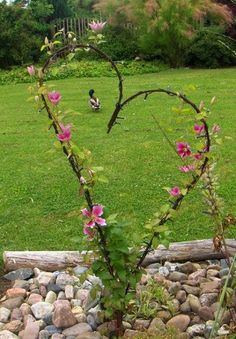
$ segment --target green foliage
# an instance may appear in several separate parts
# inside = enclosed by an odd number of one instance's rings
[[[232,14],[227,7],[210,0],[177,0],[173,1],[167,0],[123,0],[119,1],[111,0],[98,0],[95,8],[102,11],[106,16],[111,17],[111,23],[116,26],[120,26],[131,23],[136,30],[138,50],[145,58],[149,59],[158,58],[174,67],[184,66],[187,57],[189,44],[200,27],[205,26],[217,25],[225,30],[226,26],[232,24]]]
[[[146,286],[139,286],[136,299],[130,303],[131,317],[135,319],[139,318],[144,319],[150,319],[156,317],[158,311],[163,310],[161,309],[169,310],[172,315],[176,314],[176,309],[172,301],[173,298],[170,296],[165,287],[158,284],[154,279],[150,279]]]
[[[200,67],[215,68],[225,66],[232,66],[236,64],[236,42],[224,38],[220,33],[219,29],[216,28],[215,30],[203,29],[199,30],[194,38],[191,43],[189,47],[186,63],[194,67]]]
[[[94,274],[100,277],[104,285],[102,303],[105,309],[105,314],[107,318],[114,317],[114,314],[118,311],[124,312],[132,298],[134,298],[136,289],[136,284],[140,279],[142,272],[140,269],[135,270],[135,266],[137,261],[137,251],[134,249],[129,249],[130,244],[125,236],[125,231],[126,225],[117,223],[115,218],[108,218],[108,225],[104,230],[104,234],[106,241],[106,249],[103,248],[102,242],[100,242],[100,258],[93,263],[92,267]],[[129,289],[129,293],[127,293],[127,288]]]
[[[47,0],[49,4],[53,7],[53,13],[51,17],[51,19],[66,18],[72,16],[72,11],[69,5],[69,1],[67,0]]]
[[[120,60],[127,59],[125,60],[134,59],[138,55],[138,51],[137,40],[136,32],[132,29],[128,29],[124,27],[120,26],[108,26],[105,31],[106,44],[103,45],[101,49],[107,54],[114,60]]]
[[[45,19],[51,12],[51,8],[46,6],[42,6],[32,1],[32,7],[25,9],[17,6],[0,4],[0,43],[1,47],[0,54],[0,67],[6,68],[12,65],[18,65],[37,61],[39,57],[39,53],[42,37],[47,34],[49,27],[45,21]]]
[[[110,65],[106,62],[97,61],[89,60],[91,61],[81,60],[79,61],[73,61],[68,64],[67,62],[63,62],[60,64],[51,67],[50,71],[46,77],[49,80],[55,80],[72,78],[97,77],[107,76],[108,77],[114,77],[115,73],[111,69]],[[125,62],[117,63],[118,67],[124,75],[133,75],[149,73],[157,73],[167,68],[165,65],[158,62],[130,61],[123,61]],[[30,78],[26,68],[15,67],[10,70],[0,70],[0,85],[8,84],[25,83],[31,82],[34,80]]]

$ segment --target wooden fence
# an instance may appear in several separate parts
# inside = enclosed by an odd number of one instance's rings
[[[92,21],[92,20],[93,19],[84,17],[85,18],[67,18],[55,21],[53,24],[53,33],[57,32],[62,29],[63,29],[64,34],[71,31],[75,33],[77,37],[81,37],[86,34],[88,27],[89,29],[88,23]]]

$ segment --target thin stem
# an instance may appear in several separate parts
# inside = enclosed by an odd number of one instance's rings
[[[234,267],[236,259],[236,256],[234,256],[232,263],[230,267],[230,269],[225,282],[224,285],[222,292],[220,297],[219,304],[213,327],[211,332],[210,337],[209,339],[214,339],[216,334],[216,332],[219,326],[219,318],[221,313],[222,307],[225,297],[226,292],[228,287],[229,280],[232,275],[233,270],[234,272],[235,267]]]

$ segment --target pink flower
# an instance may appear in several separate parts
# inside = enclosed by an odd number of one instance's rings
[[[177,186],[174,187],[169,190],[169,194],[174,197],[179,196],[181,193],[180,188]]]
[[[205,126],[203,125],[196,125],[195,123],[194,128],[194,130],[196,134],[200,134],[205,130]]]
[[[183,142],[177,142],[176,145],[177,152],[182,158],[190,156],[191,154],[190,146],[187,143]]]
[[[31,74],[31,76],[35,75],[35,69],[33,65],[30,66],[29,67],[28,65],[27,70],[30,76]]]
[[[184,166],[183,166],[179,168],[181,172],[188,173],[186,172],[192,171],[196,168],[192,165],[186,165]]]
[[[220,132],[221,129],[219,125],[215,124],[214,124],[212,128],[212,133],[216,134]]]
[[[200,153],[195,153],[197,154],[193,154],[193,157],[197,160],[201,160],[203,157],[204,156]]]
[[[83,231],[84,234],[88,236],[88,240],[91,241],[93,240],[95,235],[95,231],[90,227],[87,227],[85,224]]]
[[[85,224],[85,227],[89,227],[93,228],[96,224],[103,226],[106,226],[106,220],[100,217],[103,213],[103,206],[101,205],[95,205],[94,207],[93,205],[92,211],[90,211],[87,209],[86,208],[81,210],[82,215],[85,216],[90,219],[88,223]]]
[[[62,97],[60,93],[56,91],[53,91],[48,93],[48,99],[51,100],[49,101],[55,105],[57,105],[61,99]]]
[[[59,141],[66,142],[70,141],[71,137],[71,125],[69,124],[65,126],[62,124],[60,124],[60,127],[62,131],[62,133],[57,134],[57,137]]]
[[[96,33],[97,33],[101,32],[106,24],[106,22],[98,22],[100,21],[95,22],[94,19],[92,22],[88,24],[92,31]]]

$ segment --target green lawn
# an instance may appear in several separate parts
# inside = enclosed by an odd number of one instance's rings
[[[180,185],[181,174],[176,169],[180,163],[155,125],[151,113],[155,114],[164,126],[168,125],[172,127],[170,134],[172,139],[181,135],[182,131],[175,126],[174,114],[171,109],[177,103],[176,99],[167,97],[163,94],[154,95],[144,102],[142,97],[129,105],[122,114],[126,117],[120,126],[115,126],[111,134],[106,135],[106,125],[111,114],[117,93],[115,78],[85,78],[54,81],[52,82],[63,94],[62,107],[75,109],[83,114],[72,119],[77,128],[73,133],[73,139],[92,150],[95,165],[104,167],[106,177],[110,180],[110,185],[100,183],[95,187],[94,200],[106,206],[110,213],[117,213],[131,222],[127,228],[127,236],[134,234],[138,237],[144,224],[169,197],[162,186]],[[82,236],[82,219],[75,214],[84,204],[78,192],[78,184],[63,154],[54,150],[55,136],[47,130],[48,122],[45,112],[37,113],[34,108],[32,102],[28,102],[27,84],[0,86],[0,96],[1,100],[0,113],[1,129],[0,133],[1,153],[0,182],[0,250],[59,250],[85,248],[85,243],[76,244],[71,240],[75,236]],[[193,84],[197,86],[197,90],[190,94],[191,99],[198,103],[202,100],[208,105],[213,96],[218,97],[209,124],[216,122],[222,127],[222,135],[231,137],[221,147],[221,154],[217,168],[221,185],[219,191],[225,201],[226,212],[236,212],[236,199],[235,180],[236,162],[235,133],[236,129],[235,90],[236,68],[217,70],[170,70],[159,73],[125,78],[125,96],[142,89],[170,86],[173,90],[181,90],[185,85]],[[212,237],[212,223],[202,212],[204,208],[199,188],[186,198],[177,218],[171,226],[172,230],[171,240],[179,241]],[[91,113],[87,104],[88,98],[87,93],[90,88],[95,88],[104,108],[98,113]],[[236,232],[232,230],[229,236],[234,237]]]

